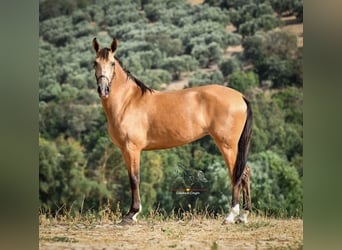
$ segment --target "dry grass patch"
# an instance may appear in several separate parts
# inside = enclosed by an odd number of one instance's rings
[[[153,218],[145,218],[140,220],[138,224],[131,226],[119,226],[99,220],[89,220],[85,218],[70,222],[55,219],[41,218],[39,230],[39,243],[40,249],[268,249],[272,248],[283,249],[301,249],[303,246],[303,221],[300,219],[290,219],[290,220],[251,216],[249,224],[222,225],[223,216],[215,219],[204,217],[196,216],[190,219],[184,220]]]
[[[297,38],[297,46],[299,47],[303,47],[303,23],[298,23],[295,16],[291,16],[287,17],[283,17],[282,20],[284,21],[285,25],[282,29],[291,33],[292,33],[296,34]]]

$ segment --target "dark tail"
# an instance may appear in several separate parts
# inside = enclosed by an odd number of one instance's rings
[[[239,140],[238,147],[238,151],[237,158],[234,169],[233,178],[234,185],[239,184],[240,184],[243,174],[247,161],[248,151],[251,137],[252,133],[252,128],[253,114],[250,106],[250,102],[247,99],[243,98],[247,105],[247,116],[243,131]]]

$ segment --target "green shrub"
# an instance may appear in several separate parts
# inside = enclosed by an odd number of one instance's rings
[[[248,37],[243,41],[244,53],[244,57],[251,61],[254,65],[261,81],[270,80],[275,88],[285,87],[291,85],[302,86],[302,55],[297,46],[297,40],[295,35],[282,30],[273,30],[275,31],[263,32],[257,32],[254,36]]]
[[[228,82],[229,87],[231,87],[238,90],[243,93],[247,91],[249,89],[255,87],[259,85],[259,79],[257,75],[252,71],[245,72],[241,71],[236,71],[229,76],[229,84]]]
[[[224,79],[222,74],[220,71],[216,71],[212,73],[205,73],[198,71],[197,71],[190,77],[189,82],[189,87],[202,86],[212,84],[218,84],[223,85]]]
[[[233,56],[227,60],[222,61],[219,66],[220,68],[221,73],[222,71],[223,76],[227,77],[228,76],[237,71],[240,71],[242,68],[242,63],[238,57],[237,56]]]
[[[302,217],[303,213],[303,187],[299,176],[297,170],[293,167],[284,159],[280,157],[275,153],[270,151],[262,152],[250,157],[251,177],[252,204],[255,210],[259,211],[263,214],[285,217]]]

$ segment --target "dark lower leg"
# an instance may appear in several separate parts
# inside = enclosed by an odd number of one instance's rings
[[[131,207],[128,213],[125,217],[130,218],[135,220],[135,216],[139,213],[141,209],[141,205],[139,189],[139,185],[140,179],[139,175],[131,175],[130,177],[130,181],[132,196],[132,200]]]
[[[240,185],[235,185],[233,186],[232,199],[232,207],[236,207],[234,206],[239,205],[240,195]]]
[[[243,176],[241,184],[242,184],[243,196],[243,209],[249,211],[251,211],[251,205],[250,188],[250,169],[247,165],[246,167]]]
[[[123,219],[123,220],[121,224],[130,224],[136,222],[136,217],[141,210],[141,205],[139,188],[140,180],[140,151],[136,150],[132,151],[133,150],[122,150],[123,155],[126,163],[130,184],[132,197],[132,201],[130,209],[126,216]]]

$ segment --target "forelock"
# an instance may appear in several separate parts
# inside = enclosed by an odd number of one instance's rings
[[[107,60],[109,56],[110,49],[108,48],[105,48],[101,49],[98,53],[98,57],[102,59]]]

